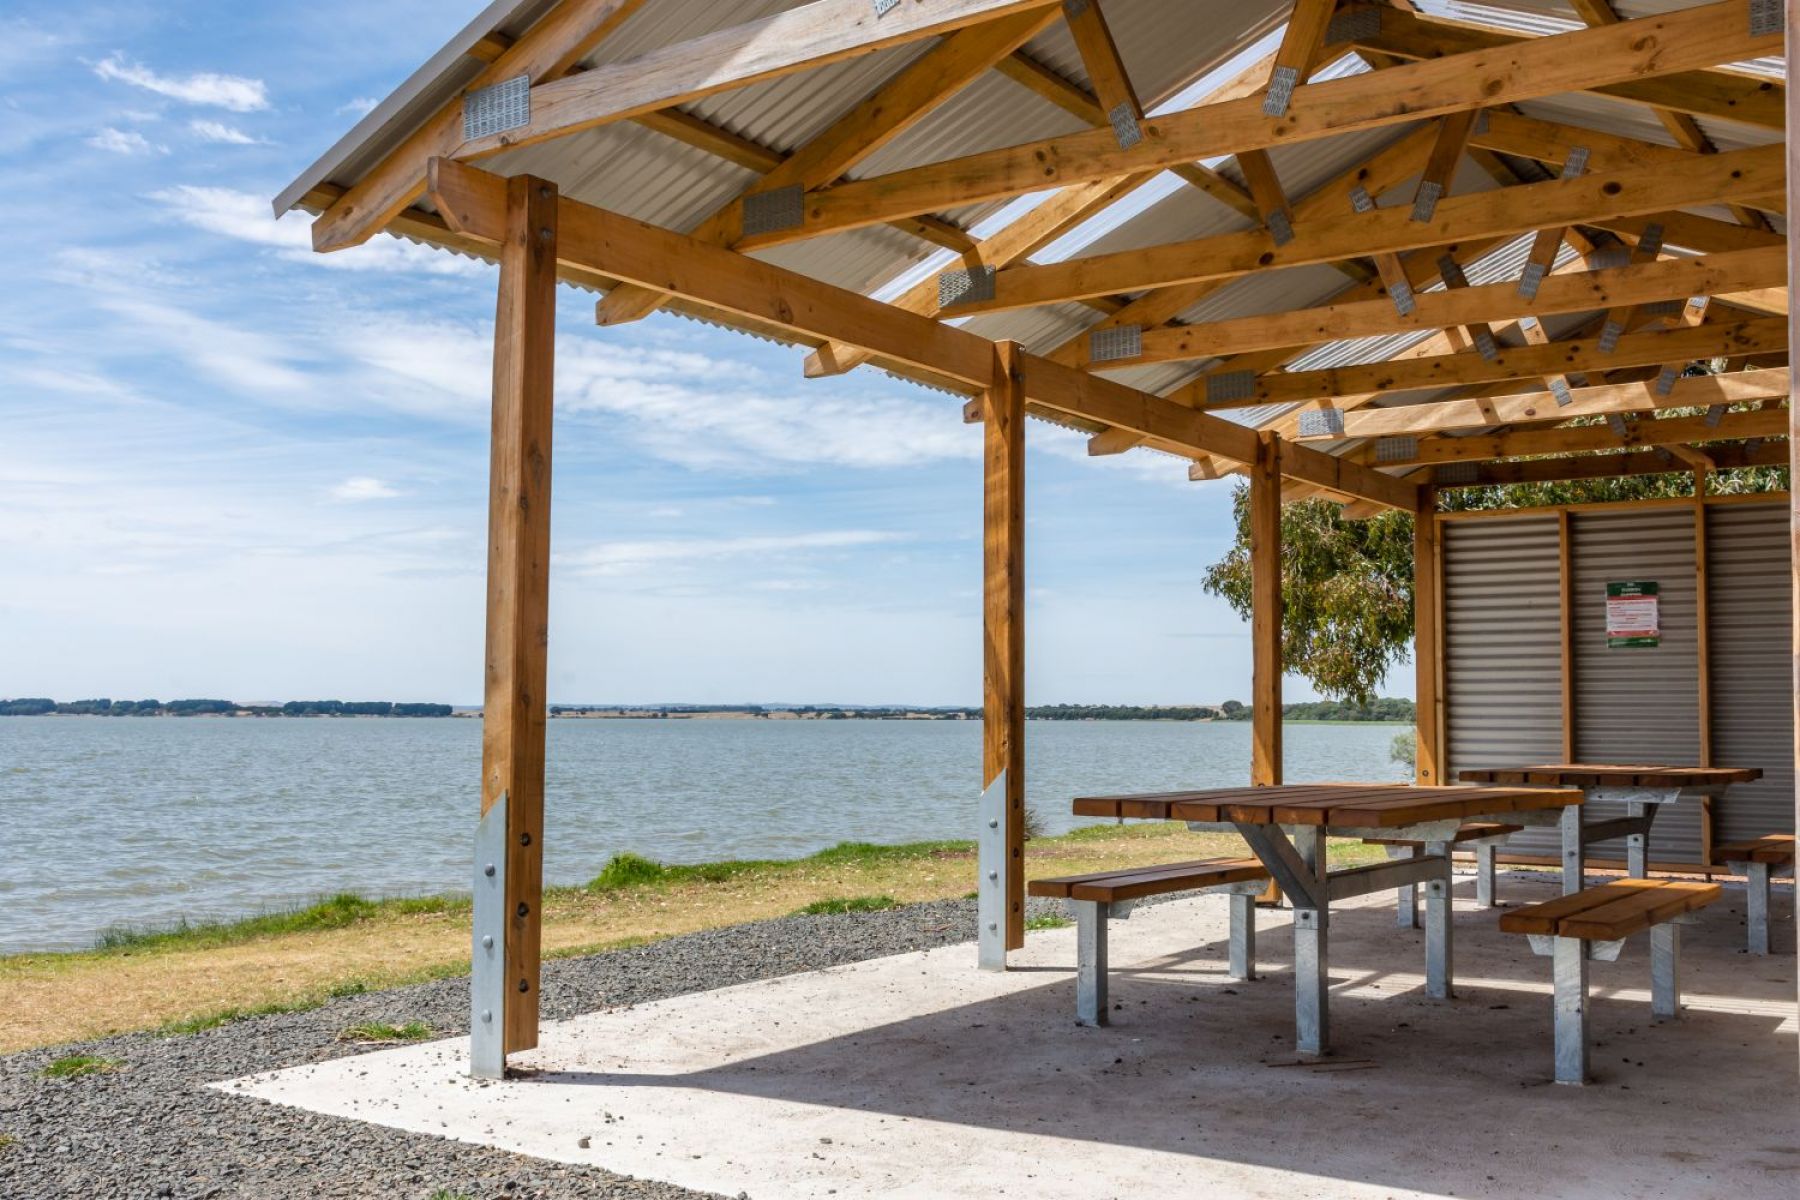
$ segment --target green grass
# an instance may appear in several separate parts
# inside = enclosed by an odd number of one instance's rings
[[[18,1144],[18,1140],[14,1135],[0,1133],[0,1156],[4,1156],[9,1151]]]
[[[98,1056],[77,1054],[62,1057],[54,1060],[42,1069],[41,1073],[45,1078],[70,1079],[111,1072],[123,1066],[122,1061]]]
[[[346,891],[302,907],[271,911],[232,921],[194,922],[183,920],[170,925],[151,927],[116,927],[102,932],[95,944],[96,951],[125,954],[174,948],[191,949],[232,945],[269,937],[343,928],[386,914],[446,913],[468,905],[467,898],[429,897],[374,900]]]
[[[348,1027],[339,1033],[339,1040],[373,1042],[407,1042],[427,1040],[435,1033],[429,1025],[421,1021],[414,1020],[398,1025],[380,1021],[362,1023]]]
[[[452,1191],[446,1188],[439,1188],[432,1193],[428,1200],[473,1200],[472,1196],[468,1193]]]
[[[1038,931],[1058,929],[1070,926],[1073,922],[1065,916],[1053,913],[1028,917],[1025,923],[1025,929],[1029,931]]]
[[[882,895],[848,898],[829,898],[813,902],[798,910],[797,915],[821,915],[883,911],[900,907],[900,902],[891,896]]]
[[[797,860],[728,860],[695,864],[666,865],[631,852],[616,854],[587,886],[588,891],[598,893],[696,883],[720,883],[744,876],[802,869],[812,866],[867,865],[973,853],[973,841],[932,841],[893,845],[857,842],[842,843]]]

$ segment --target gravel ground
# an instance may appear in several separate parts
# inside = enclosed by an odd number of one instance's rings
[[[467,977],[331,1001],[321,1009],[244,1020],[196,1034],[170,1037],[136,1034],[0,1057],[0,1198],[8,1200],[176,1198],[395,1197],[553,1197],[661,1200],[702,1195],[685,1189],[231,1097],[202,1085],[244,1075],[366,1052],[371,1048],[338,1041],[339,1032],[357,1023],[424,1021],[439,1035],[467,1033]],[[948,900],[875,913],[789,918],[688,935],[628,950],[545,964],[543,1012],[554,1018],[973,939],[974,903]],[[69,1079],[46,1078],[40,1073],[53,1058],[85,1053],[121,1061],[116,1071]]]

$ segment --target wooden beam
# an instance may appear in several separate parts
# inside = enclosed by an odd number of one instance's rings
[[[1345,438],[1438,433],[1614,413],[1648,412],[1678,407],[1706,407],[1785,397],[1790,380],[1787,367],[1679,379],[1666,395],[1658,393],[1654,380],[1593,386],[1571,390],[1571,404],[1559,406],[1551,392],[1541,392],[1380,408],[1367,407],[1345,414]]]
[[[1705,117],[1737,121],[1777,130],[1783,129],[1784,86],[1779,81],[1723,71],[1683,68],[1673,72],[1656,72],[1573,85],[1559,90],[1586,90],[1621,99]],[[1376,9],[1374,18],[1343,25],[1354,32],[1344,48],[1371,51],[1417,62],[1487,53],[1549,40],[1515,35],[1469,24],[1438,20],[1385,7]],[[1783,52],[1778,37],[1749,53],[1729,52],[1702,66],[1715,66]],[[1727,15],[1721,10],[1713,19],[1736,22],[1737,29],[1747,29],[1748,8]],[[1606,27],[1615,31],[1635,25],[1631,20]]]
[[[992,297],[962,302],[945,311],[958,316],[1051,304],[1092,296],[1126,294],[1172,285],[1237,278],[1272,269],[1332,262],[1367,254],[1396,253],[1453,242],[1526,233],[1551,225],[1564,226],[1648,213],[1784,188],[1784,147],[1773,145],[1700,158],[1678,173],[1658,163],[1447,198],[1437,203],[1430,221],[1416,220],[1414,210],[1394,207],[1344,214],[1336,221],[1307,224],[1284,243],[1260,228],[1180,243],[1087,256],[1050,264],[1018,264],[996,272]]]
[[[1692,469],[1678,457],[1651,450],[1485,464],[1477,468],[1472,477],[1438,482],[1440,488],[1506,485],[1636,475],[1684,473]],[[1720,469],[1786,465],[1789,460],[1788,439],[1714,447],[1706,451]]]
[[[1295,0],[1272,66],[1263,105],[1264,112],[1273,117],[1280,117],[1287,111],[1292,91],[1307,79],[1318,62],[1324,42],[1326,28],[1337,5],[1337,0]]]
[[[1622,438],[1606,424],[1520,431],[1489,435],[1432,438],[1421,442],[1416,453],[1383,464],[1390,466],[1432,464],[1450,462],[1483,462],[1509,458],[1659,446],[1686,449],[1690,444],[1784,436],[1788,415],[1778,408],[1727,414],[1714,425],[1705,417],[1675,417],[1630,421]]]
[[[1793,694],[1793,761],[1800,764],[1800,504],[1795,504],[1790,494],[1790,527],[1791,651],[1793,670],[1790,680]],[[1791,494],[1800,484],[1800,429],[1800,382],[1789,396],[1790,433],[1788,439]],[[1786,61],[1791,64],[1800,60],[1800,0],[1787,0],[1785,11],[1787,36]],[[1788,203],[1791,211],[1800,197],[1800,138],[1790,136],[1788,140]],[[1790,92],[1785,99],[1785,125],[1788,130],[1800,130],[1800,93]],[[1790,279],[1800,279],[1800,240],[1790,239],[1788,247]],[[1790,307],[1791,337],[1800,337],[1800,316]],[[1800,828],[1800,789],[1796,789],[1794,801],[1795,828]],[[1800,923],[1796,923],[1796,942],[1800,945]],[[1800,990],[1800,978],[1795,987]]]
[[[1750,36],[1747,0],[1722,0],[1715,4],[1647,17],[1604,28],[1577,31],[1296,88],[1287,115],[1270,119],[1255,98],[1193,108],[1147,122],[1143,141],[1122,149],[1109,129],[1024,144],[846,183],[809,196],[801,226],[746,239],[744,247],[765,246],[878,223],[897,217],[998,199],[1094,179],[1409,122],[1473,107],[1490,107],[1615,81],[1676,73],[1697,66],[1752,57],[1779,49],[1780,35]]]
[[[914,0],[879,14],[868,0],[814,0],[807,4],[656,49],[635,58],[531,86],[529,123],[516,129],[463,142],[453,153],[460,160],[478,159],[509,148],[536,143],[726,91],[1047,6],[1053,0]]]
[[[506,180],[494,356],[481,806],[483,814],[504,796],[506,833],[503,1052],[537,1046],[541,932],[550,514],[558,206],[555,185],[527,175]]]
[[[1442,716],[1438,679],[1442,646],[1440,640],[1440,525],[1437,519],[1435,491],[1425,490],[1426,501],[1414,518],[1414,568],[1413,593],[1415,688],[1415,779],[1419,785],[1434,786],[1444,783],[1440,755]]]
[[[980,879],[982,891],[997,887],[1004,913],[1003,950],[1017,949],[1024,945],[1025,735],[1025,548],[1024,544],[1025,394],[1021,350],[1015,342],[995,346],[995,384],[984,392],[984,645],[983,790],[1003,780],[1003,859],[998,880]],[[983,930],[984,951],[992,942]],[[983,966],[994,965],[985,952]]]
[[[1456,169],[1466,151],[1471,132],[1483,110],[1471,108],[1448,114],[1440,119],[1438,132],[1415,194],[1414,215],[1425,213],[1419,220],[1428,220],[1435,209],[1436,199],[1451,194]],[[1502,180],[1503,186],[1510,181]]]
[[[1148,331],[1142,335],[1142,354],[1119,365],[1202,359],[1252,350],[1300,347],[1338,340],[1439,329],[1451,326],[1594,310],[1620,303],[1641,303],[1703,295],[1720,298],[1741,293],[1786,287],[1785,258],[1780,250],[1771,248],[1552,276],[1544,281],[1533,301],[1519,296],[1516,283],[1508,282],[1418,295],[1415,310],[1402,317],[1387,300],[1367,300]]]
[[[1283,605],[1281,540],[1283,445],[1279,438],[1264,435],[1259,441],[1259,452],[1250,475],[1250,552],[1252,575],[1252,758],[1251,781],[1254,786],[1277,786],[1283,781],[1282,725],[1282,645]]]
[[[1576,635],[1574,612],[1575,587],[1572,560],[1572,543],[1569,508],[1557,509],[1559,570],[1559,629],[1560,697],[1562,733],[1562,759],[1565,763],[1578,761],[1576,748],[1578,735],[1575,681],[1575,657]]]
[[[1064,5],[1063,10],[1068,29],[1085,68],[1103,119],[1110,123],[1128,121],[1134,125],[1141,125],[1145,112],[1116,44],[1103,11],[1101,0],[1088,0],[1080,5]]]
[[[741,196],[724,205],[691,231],[693,237],[720,245],[734,245],[742,236],[745,197],[797,186],[805,189],[828,184],[914,126],[936,108],[1049,25],[1055,19],[1055,9],[1040,9],[956,30],[767,173]],[[609,293],[597,306],[599,324],[611,326],[643,318],[661,306],[664,295],[650,290],[626,285]]]
[[[1017,52],[995,66],[1000,73],[1090,126],[1099,126],[1107,120],[1105,111],[1091,92],[1063,76],[1024,52]]]
[[[1727,324],[1709,324],[1625,335],[1611,354],[1599,351],[1590,337],[1516,347],[1503,345],[1493,360],[1471,352],[1392,360],[1324,370],[1274,373],[1255,376],[1248,395],[1240,399],[1211,403],[1208,408],[1230,408],[1309,400],[1368,399],[1382,393],[1528,379],[1554,373],[1576,373],[1778,351],[1787,348],[1787,322],[1777,317]]]
[[[461,143],[462,104],[460,99],[444,105],[315,220],[312,231],[314,249],[323,252],[359,245],[414,202],[423,192],[427,162],[433,157],[449,154]],[[566,0],[546,13],[525,35],[499,53],[468,87],[472,91],[523,75],[538,81],[560,78],[644,4],[646,0]]]

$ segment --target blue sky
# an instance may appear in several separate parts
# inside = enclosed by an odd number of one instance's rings
[[[77,4],[14,0],[0,21],[0,253],[9,282],[0,296],[0,695],[479,700],[492,269],[384,238],[340,256],[312,256],[303,219],[271,220],[268,199],[471,16],[477,0],[284,5],[194,2]],[[870,374],[803,382],[798,352],[662,315],[622,329],[596,329],[588,296],[564,290],[559,345],[550,695],[553,701],[792,701],[974,703],[979,699],[979,428],[962,426],[956,400]],[[1029,697],[1032,702],[1207,702],[1248,695],[1248,628],[1200,584],[1229,541],[1229,485],[1188,483],[1180,463],[1143,453],[1088,461],[1079,436],[1034,422],[1028,459]]]

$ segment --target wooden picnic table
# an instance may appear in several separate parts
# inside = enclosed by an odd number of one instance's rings
[[[1760,768],[1687,766],[1666,764],[1553,763],[1467,769],[1457,775],[1468,784],[1542,786],[1582,789],[1585,804],[1615,802],[1625,805],[1624,816],[1592,820],[1582,806],[1565,810],[1562,843],[1562,880],[1564,894],[1579,892],[1584,886],[1584,867],[1588,846],[1617,837],[1626,838],[1628,875],[1637,878],[1647,878],[1649,833],[1660,805],[1720,796],[1729,785],[1754,781],[1763,775]]]
[[[1294,958],[1297,1049],[1319,1055],[1329,1048],[1328,991],[1328,931],[1330,902],[1421,883],[1426,893],[1426,991],[1431,996],[1448,999],[1452,993],[1452,927],[1450,908],[1450,844],[1464,821],[1507,818],[1514,824],[1552,824],[1584,798],[1578,789],[1509,785],[1476,787],[1327,783],[1077,798],[1073,806],[1076,816],[1181,820],[1196,829],[1239,832],[1294,906]],[[1424,844],[1421,856],[1339,871],[1329,870],[1325,837],[1404,836]]]

